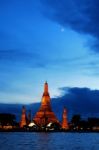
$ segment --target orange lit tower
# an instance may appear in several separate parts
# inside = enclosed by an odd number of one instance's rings
[[[59,122],[51,108],[50,97],[48,90],[48,84],[49,83],[45,82],[44,87],[44,92],[42,97],[40,109],[39,110],[34,117],[33,120],[38,126],[43,127],[41,126],[46,126],[47,124],[51,122],[52,123],[58,123],[59,125]]]
[[[26,113],[26,109],[24,105],[22,108],[22,112],[20,124],[20,128],[23,128],[26,124],[27,126],[27,120]]]
[[[69,127],[67,117],[67,111],[65,107],[64,108],[62,118],[62,129],[66,129],[65,130],[69,129]]]

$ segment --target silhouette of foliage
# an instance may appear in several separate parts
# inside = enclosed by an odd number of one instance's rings
[[[16,118],[14,114],[9,114],[5,113],[7,114],[1,113],[0,116],[0,123],[2,126],[5,125],[11,125],[15,124],[15,120]]]

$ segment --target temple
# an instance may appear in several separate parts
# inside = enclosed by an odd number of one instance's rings
[[[23,105],[22,110],[22,112],[20,124],[20,128],[22,128],[27,125],[27,120],[26,113],[26,109]]]
[[[69,128],[67,117],[67,111],[65,107],[64,108],[62,118],[62,129],[66,130],[70,129]]]
[[[41,102],[41,106],[40,106],[39,110],[34,117],[33,120],[37,126],[41,127],[45,127],[46,126],[50,123],[53,123],[60,124],[53,111],[52,110],[50,100],[50,96],[48,90],[48,85],[47,81],[44,85],[44,91]]]

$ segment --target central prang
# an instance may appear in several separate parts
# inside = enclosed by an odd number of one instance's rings
[[[40,127],[45,126],[46,126],[50,123],[55,123],[60,125],[60,124],[54,113],[51,108],[50,98],[48,90],[48,85],[47,81],[44,85],[44,92],[42,97],[40,109],[39,110],[34,117],[33,120],[35,123],[36,124]]]

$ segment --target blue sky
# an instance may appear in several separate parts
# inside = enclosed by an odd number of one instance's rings
[[[99,23],[98,9],[99,3],[97,0],[90,0],[90,4],[88,0],[80,0],[80,4],[78,0],[70,0],[69,2],[66,0],[26,0],[4,0],[0,2],[0,103],[32,103],[40,101],[42,95],[44,82],[47,80],[49,85],[49,89],[51,97],[61,96],[62,92],[59,88],[68,87],[87,87],[91,89],[98,89],[99,83],[99,31],[98,27]]]

